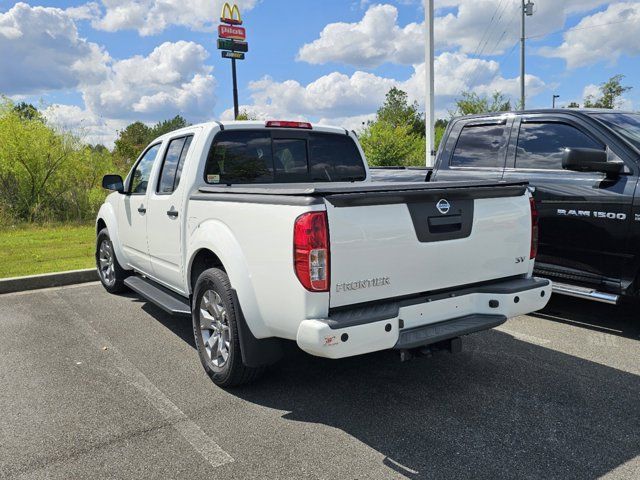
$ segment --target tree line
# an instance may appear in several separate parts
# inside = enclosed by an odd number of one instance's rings
[[[150,126],[136,121],[118,133],[112,151],[102,145],[89,145],[78,136],[50,125],[35,106],[25,103],[16,104],[0,96],[0,226],[15,222],[88,221],[93,219],[106,194],[101,187],[101,177],[107,173],[119,173],[125,177],[133,163],[148,144],[159,136],[190,124],[180,115]],[[368,160],[372,166],[424,166],[426,155],[425,130],[425,118],[417,103],[410,103],[406,92],[392,87],[372,121],[368,122],[358,135]],[[472,92],[462,92],[449,116],[512,110],[511,101],[499,92],[487,97]],[[620,97],[631,88],[622,85],[623,76],[616,75],[600,86],[599,96],[586,97],[584,107],[615,108],[619,103]],[[436,149],[448,123],[449,118],[435,121]],[[249,119],[245,112],[242,118]]]

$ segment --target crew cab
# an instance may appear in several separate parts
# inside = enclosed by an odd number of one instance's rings
[[[535,274],[553,280],[553,292],[614,304],[623,297],[637,297],[640,293],[640,193],[638,189],[640,174],[640,114],[613,110],[583,109],[549,109],[477,115],[457,118],[450,122],[442,140],[433,171],[378,171],[378,175],[402,180],[457,181],[469,180],[502,181],[528,181],[533,188],[540,224],[539,254],[535,266]]]
[[[262,122],[215,122],[192,126],[160,137],[145,149],[125,180],[115,174],[104,177],[103,186],[113,191],[98,212],[96,262],[101,281],[108,292],[117,293],[128,287],[172,314],[191,316],[200,361],[214,382],[224,387],[249,381],[281,356],[283,341],[295,341],[301,349],[313,355],[335,359],[393,348],[405,354],[428,345],[458,350],[460,336],[501,325],[507,318],[540,309],[548,302],[552,283],[532,276],[536,245],[536,216],[526,182],[371,183],[370,173],[356,136],[343,129],[298,122]]]

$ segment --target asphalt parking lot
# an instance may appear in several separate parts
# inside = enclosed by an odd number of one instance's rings
[[[463,354],[444,354],[400,364],[396,354],[386,352],[340,361],[317,359],[291,349],[284,362],[256,384],[227,391],[217,388],[203,372],[195,352],[189,319],[175,319],[134,296],[109,296],[98,283],[0,296],[0,477],[37,479],[106,478],[210,478],[222,479],[287,478],[367,479],[372,478],[623,478],[640,479],[640,321],[636,306],[619,308],[556,297],[543,313],[511,320],[498,329],[467,337]]]

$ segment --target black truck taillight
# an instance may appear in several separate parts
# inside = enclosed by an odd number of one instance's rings
[[[329,290],[330,274],[330,256],[328,222],[326,212],[309,212],[298,217],[295,222],[294,229],[294,266],[296,274],[300,282],[307,290],[315,292],[325,292]]]
[[[529,199],[530,203],[531,217],[531,232],[530,255],[530,259],[535,259],[537,255],[538,245],[538,235],[539,225],[538,227],[539,218],[537,209],[533,195]]]

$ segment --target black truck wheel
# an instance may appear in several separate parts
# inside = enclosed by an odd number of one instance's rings
[[[228,277],[224,271],[216,268],[206,270],[199,276],[194,289],[192,308],[192,317],[195,340],[199,356],[205,370],[216,385],[223,387],[235,386],[251,382],[261,374],[264,369],[247,367],[243,362],[239,336],[237,318],[238,306],[236,305]]]

